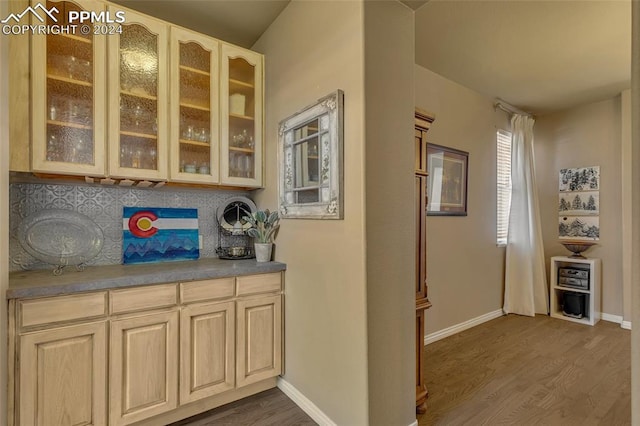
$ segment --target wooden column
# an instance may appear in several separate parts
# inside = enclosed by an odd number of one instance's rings
[[[415,117],[415,170],[416,248],[415,252],[416,256],[416,283],[415,287],[416,291],[416,410],[420,415],[426,411],[426,400],[428,396],[424,375],[424,355],[425,312],[431,305],[428,299],[426,261],[426,218],[427,196],[427,180],[428,176],[426,146],[426,134],[434,118],[425,112],[416,110]]]

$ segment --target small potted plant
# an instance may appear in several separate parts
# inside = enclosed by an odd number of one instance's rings
[[[279,225],[280,218],[277,211],[271,212],[267,209],[257,211],[249,216],[244,216],[243,219],[251,224],[251,228],[247,230],[247,234],[255,239],[255,250],[257,262],[267,262],[271,260],[272,247]]]

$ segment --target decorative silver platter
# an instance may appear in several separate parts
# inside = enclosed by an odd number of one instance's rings
[[[80,270],[85,269],[82,265],[97,256],[103,247],[103,231],[90,218],[82,214],[69,210],[50,209],[37,212],[24,219],[19,225],[18,234],[19,241],[25,251],[38,260],[57,266],[53,273],[59,275],[65,266],[74,265]]]

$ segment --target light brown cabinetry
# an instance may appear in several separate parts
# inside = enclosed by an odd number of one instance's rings
[[[110,176],[117,178],[160,180],[167,180],[168,140],[167,128],[168,114],[167,94],[168,90],[168,23],[128,10],[126,10],[126,23],[121,24],[121,34],[112,34],[108,36],[109,138],[108,155]],[[112,16],[122,8],[110,5],[108,9]]]
[[[108,35],[43,34],[31,36],[31,74],[25,62],[17,61],[11,68],[12,99],[24,94],[24,86],[31,84],[31,108],[21,104],[12,112],[11,168],[17,171],[136,180],[163,181],[246,187],[262,187],[263,89],[263,56],[122,7],[97,0],[49,0],[47,6],[56,6],[65,20],[70,10],[106,12],[113,16],[119,11],[125,11],[125,23],[115,25],[120,30]],[[19,126],[29,126],[29,113],[23,109],[31,109],[31,159],[17,152],[30,150],[25,146],[30,134]],[[24,39],[12,41],[12,51],[28,48]]]
[[[237,364],[236,377],[238,386],[243,386],[281,373],[281,295],[275,296],[265,296],[240,300],[237,303]]]
[[[37,172],[89,175],[104,175],[106,171],[105,151],[106,129],[106,112],[104,102],[106,95],[105,59],[106,39],[105,35],[78,35],[61,33],[48,35],[38,34],[32,36],[32,70],[31,74],[32,94],[31,110],[32,120],[32,169]],[[68,11],[87,10],[104,11],[104,5],[94,0],[50,1],[46,2],[48,9],[55,7],[63,12],[60,25],[67,25]]]
[[[10,300],[10,336],[16,336],[10,343],[10,407],[14,407],[15,425],[125,425],[147,420],[161,425],[203,411],[276,385],[270,381],[282,371],[282,272],[266,274],[137,287],[46,298]]]
[[[170,36],[171,50],[171,93],[172,97],[171,108],[171,150],[170,179],[174,181],[215,184],[219,182],[219,111],[218,104],[219,94],[218,90],[219,70],[219,41],[182,28],[172,27]]]
[[[180,404],[186,404],[234,388],[235,382],[234,370],[235,362],[235,302],[221,302],[190,305],[182,309],[181,316],[181,331],[180,354],[181,361],[180,374]]]
[[[178,363],[178,310],[156,313],[111,321],[110,353],[110,425],[114,426],[125,425],[169,411],[177,407]]]
[[[15,349],[15,354],[9,357],[9,363],[16,366],[15,372],[10,370],[10,382],[18,384],[15,400],[9,400],[9,407],[17,407],[10,418],[14,418],[17,425],[39,426],[68,424],[107,425],[107,305],[106,292],[89,293],[56,297],[11,301],[9,336],[16,336],[9,343],[9,347]]]
[[[262,86],[263,78],[262,55],[230,45],[223,44],[221,50],[221,87],[220,91],[221,125],[221,180],[223,184],[256,187],[262,186],[262,150],[263,90]]]
[[[106,399],[107,379],[107,361],[106,352],[107,344],[106,321],[62,327],[21,334],[18,338],[19,342],[20,364],[18,371],[20,387],[16,424],[23,426],[35,426],[82,425],[105,426],[107,422],[107,403]]]

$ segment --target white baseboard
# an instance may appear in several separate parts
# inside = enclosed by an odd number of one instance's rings
[[[621,324],[623,320],[622,316],[604,313],[601,313],[601,319],[605,321],[612,322],[619,324]]]
[[[334,422],[311,401],[292,385],[281,377],[278,377],[277,382],[277,387],[286,395],[308,415],[321,426],[336,426],[338,425]],[[418,422],[417,419],[408,426],[418,426]]]
[[[455,334],[471,328],[504,315],[502,309],[501,309],[487,313],[477,317],[433,333],[426,335],[424,339],[424,344],[427,345]]]
[[[277,387],[317,423],[321,426],[338,426],[329,417],[295,387],[281,377],[278,377],[277,383]]]
[[[631,330],[631,322],[629,321],[624,321],[622,316],[609,314],[605,313],[601,313],[601,319],[605,321],[612,322],[619,324],[620,324],[621,328],[629,330]]]

